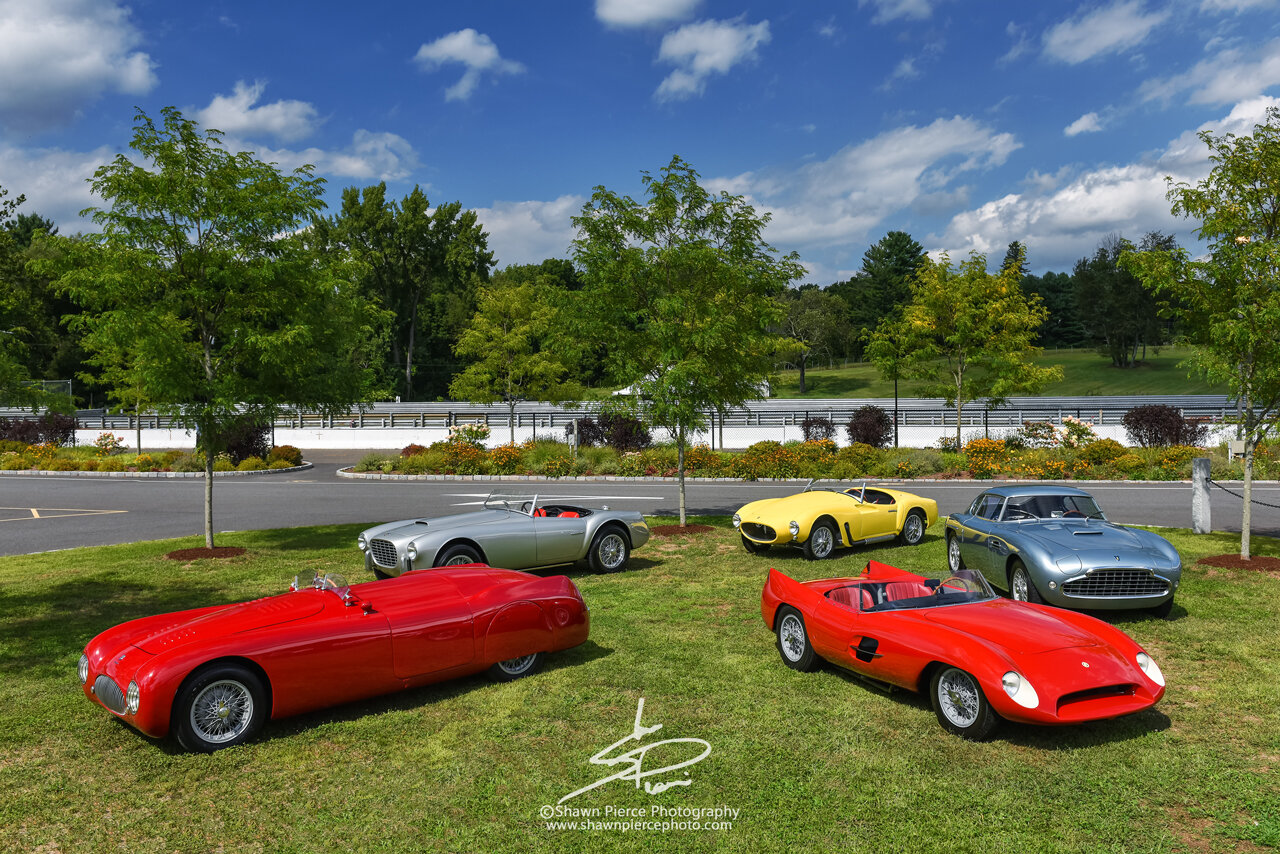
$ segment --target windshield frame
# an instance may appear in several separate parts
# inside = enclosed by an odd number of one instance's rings
[[[1093,520],[1105,522],[1109,521],[1093,496],[1068,492],[1056,492],[1007,496],[997,521],[1014,523],[1027,522],[1085,522]],[[1047,505],[1058,502],[1061,507],[1070,509],[1054,510]],[[1049,515],[1041,515],[1045,508],[1049,508]]]

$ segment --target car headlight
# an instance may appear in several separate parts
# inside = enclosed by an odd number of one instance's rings
[[[132,715],[136,714],[138,710],[140,701],[140,691],[136,682],[131,681],[128,687],[126,695],[126,713]]]
[[[792,537],[798,536],[800,529],[798,522],[792,520],[789,524],[789,530]]]
[[[734,528],[739,528],[741,524],[741,520],[739,514],[735,513],[732,517],[732,524]]]
[[[418,557],[418,551],[415,543],[410,542],[406,549],[406,554],[411,561],[416,561]]]
[[[1165,686],[1165,679],[1162,672],[1156,663],[1146,654],[1141,652],[1136,655],[1136,662],[1145,675],[1158,685]]]
[[[1021,706],[1030,709],[1036,708],[1039,703],[1038,695],[1029,681],[1016,672],[1011,671],[1004,674],[1002,678],[1002,687],[1008,696]]]
[[[80,683],[84,684],[87,682],[89,670],[89,662],[86,655],[82,654],[78,663],[78,670],[77,670]]]
[[[368,543],[364,534],[363,533],[358,536],[357,541],[357,545],[360,551],[366,551],[368,547]]]

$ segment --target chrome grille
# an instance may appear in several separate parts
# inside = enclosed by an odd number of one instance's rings
[[[381,539],[374,539],[369,542],[369,549],[375,563],[385,568],[394,568],[398,565],[397,553],[394,544],[389,541]]]
[[[1154,575],[1150,570],[1138,569],[1115,569],[1098,571],[1088,575],[1072,579],[1063,584],[1063,593],[1068,596],[1099,598],[1112,598],[1165,595],[1169,592],[1169,585],[1167,581]]]
[[[125,710],[125,697],[118,685],[106,675],[99,675],[95,680],[93,688],[95,694],[105,707],[117,714],[123,714]]]
[[[1132,684],[1119,684],[1088,689],[1063,695],[1058,701],[1058,710],[1073,703],[1089,701],[1089,700],[1134,695],[1136,687]]]
[[[741,532],[749,538],[755,540],[766,542],[773,542],[776,538],[776,534],[773,528],[768,526],[756,523],[743,523],[740,527]]]

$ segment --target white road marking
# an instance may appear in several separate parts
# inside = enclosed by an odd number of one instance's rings
[[[118,514],[130,512],[126,510],[105,510],[61,508],[2,507],[1,507],[0,514],[16,513],[22,515],[8,516],[0,516],[0,522],[21,521],[36,519],[44,520],[74,516]]]

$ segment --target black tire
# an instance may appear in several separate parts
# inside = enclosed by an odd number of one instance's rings
[[[434,566],[445,566],[474,563],[484,563],[483,558],[474,547],[463,544],[458,544],[445,549],[438,558]]]
[[[534,653],[505,661],[496,663],[489,668],[487,672],[489,677],[496,682],[509,682],[532,674],[539,668],[542,662],[543,653]]]
[[[970,740],[979,741],[986,739],[999,721],[999,717],[991,707],[975,677],[965,671],[955,667],[945,666],[935,672],[930,683],[930,699],[936,715],[943,728],[949,732]]]
[[[1038,604],[1043,604],[1043,599],[1036,587],[1024,563],[1019,559],[1014,558],[1009,570],[1009,594],[1012,599]]]
[[[783,606],[779,609],[776,619],[776,627],[777,647],[784,663],[789,667],[797,671],[806,672],[814,670],[817,666],[818,658],[809,640],[802,615],[792,606]]]
[[[262,682],[256,674],[238,664],[211,665],[187,678],[175,697],[172,715],[172,729],[179,744],[188,751],[207,753],[246,742],[257,735],[267,718],[266,692]]]
[[[927,519],[922,511],[915,509],[909,512],[904,520],[902,529],[899,535],[900,545],[913,546],[920,544],[923,540],[927,526]]]
[[[822,521],[813,525],[803,546],[804,557],[810,560],[821,560],[831,556],[839,542],[838,534],[832,522]]]
[[[960,549],[959,537],[949,530],[946,536],[948,565],[949,571],[953,574],[966,568]]]
[[[592,570],[598,573],[613,573],[625,570],[629,560],[630,544],[627,535],[615,527],[601,529],[595,536],[588,552],[588,561]]]
[[[385,580],[393,577],[382,570],[374,568],[373,573],[377,580]]]
[[[1163,603],[1153,608],[1149,609],[1149,613],[1160,619],[1166,619],[1171,613],[1174,602],[1174,597],[1171,597]]]
[[[743,547],[748,553],[755,554],[761,553],[766,551],[770,548],[770,544],[758,543],[749,539],[744,535],[740,534]]]

